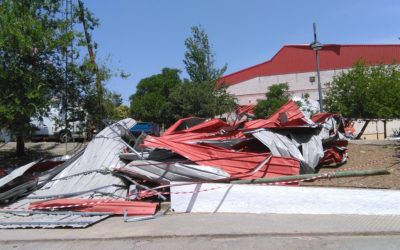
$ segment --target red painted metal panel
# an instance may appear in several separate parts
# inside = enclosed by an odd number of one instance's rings
[[[65,210],[81,212],[108,212],[113,213],[116,215],[123,215],[126,210],[128,215],[152,215],[156,213],[157,203],[144,202],[138,201],[110,200],[94,199],[77,199],[72,198],[70,199],[58,199],[50,200],[46,201],[34,202],[30,204],[29,209],[38,210]]]
[[[185,130],[186,129],[184,129],[179,128],[186,123],[190,123],[192,120],[194,124],[202,123],[202,122],[207,119],[195,117],[186,117],[188,118],[184,118],[180,119],[177,121],[166,130],[163,135],[165,136],[168,135],[177,133],[177,132]]]
[[[299,174],[299,169],[300,165],[298,161],[292,158],[280,157],[272,157],[270,162],[268,162],[260,169],[254,173],[252,171],[262,162],[272,154],[268,153],[260,153],[238,152],[226,149],[215,147],[208,145],[197,145],[167,140],[160,138],[153,137],[149,143],[152,147],[168,149],[184,157],[201,165],[204,165],[218,167],[230,174],[233,178],[250,179],[268,177],[273,177],[287,175],[294,175]]]
[[[184,130],[175,131],[179,124],[189,118],[185,118],[180,120],[170,127],[161,137],[166,140],[176,141],[181,142],[191,142],[193,143],[199,140],[220,140],[227,139],[244,138],[245,136],[241,131],[235,130],[235,127],[230,125],[219,119],[212,119],[199,124]],[[147,146],[151,147],[151,140],[149,135],[149,139],[144,142],[143,146]]]
[[[326,121],[326,119],[331,118],[329,117],[334,117],[335,115],[336,114],[328,113],[316,113],[318,114],[314,114],[311,118],[313,122],[318,123],[322,123]]]
[[[244,114],[248,113],[246,114],[254,115],[254,109],[256,105],[241,105],[239,106],[238,106],[236,110],[236,114],[240,115]]]
[[[309,45],[286,45],[280,49],[274,57],[270,60],[265,62],[245,69],[225,76],[220,79],[219,84],[232,85],[257,77],[264,76],[289,74],[307,72],[316,72],[315,53]],[[320,67],[322,71],[326,70],[343,69],[350,68],[360,59],[364,60],[367,65],[377,65],[381,63],[388,64],[395,62],[400,63],[400,45],[347,45],[327,44],[319,51]]]

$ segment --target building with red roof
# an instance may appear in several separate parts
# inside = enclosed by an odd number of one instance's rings
[[[289,89],[293,96],[302,96],[308,92],[313,100],[318,100],[317,80],[316,71],[315,53],[309,45],[285,45],[268,61],[247,68],[222,77],[219,83],[227,85],[229,92],[236,96],[240,105],[247,105],[256,104],[257,100],[265,98],[266,89],[273,84],[280,83],[289,83]],[[336,75],[351,68],[357,61],[362,60],[368,65],[400,63],[400,45],[349,45],[327,44],[319,51],[321,80],[323,92],[329,87],[330,83]]]

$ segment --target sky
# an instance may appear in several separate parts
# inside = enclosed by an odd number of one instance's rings
[[[93,31],[93,38],[98,44],[97,60],[104,62],[116,72],[123,70],[131,76],[126,79],[113,77],[106,83],[107,88],[121,94],[124,103],[129,105],[129,96],[135,93],[136,84],[142,79],[161,72],[164,67],[182,69],[181,78],[187,77],[184,67],[183,60],[185,51],[184,40],[191,35],[190,27],[200,24],[207,33],[215,54],[216,66],[220,67],[227,64],[227,74],[267,61],[283,46],[289,44],[308,44],[313,41],[312,25],[314,21],[317,25],[318,39],[321,43],[332,44],[400,44],[400,0],[353,0],[349,1],[337,0],[333,1],[319,0],[204,0],[83,0],[84,3],[100,21],[100,26]]]

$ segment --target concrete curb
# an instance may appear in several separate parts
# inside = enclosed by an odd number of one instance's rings
[[[306,237],[319,236],[323,237],[330,236],[365,236],[400,235],[400,216],[369,216],[347,215],[306,215],[258,214],[174,214],[147,221],[124,223],[121,217],[111,218],[85,229],[22,229],[0,230],[1,236],[0,242],[19,242],[23,241],[38,242],[71,241],[118,240],[134,239],[139,240],[180,238],[215,238],[260,237]]]

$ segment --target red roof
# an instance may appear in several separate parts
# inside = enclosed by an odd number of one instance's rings
[[[279,75],[295,73],[312,72],[316,70],[315,53],[309,45],[286,45],[280,49],[276,55],[270,60],[262,63],[222,77],[220,83],[224,83],[228,85],[233,85],[256,77],[274,75]],[[367,65],[376,65],[381,63],[388,64],[395,62],[400,62],[400,45],[347,45],[327,44],[319,51],[320,59],[320,70],[326,70],[343,69],[352,67],[358,60],[363,59]]]

